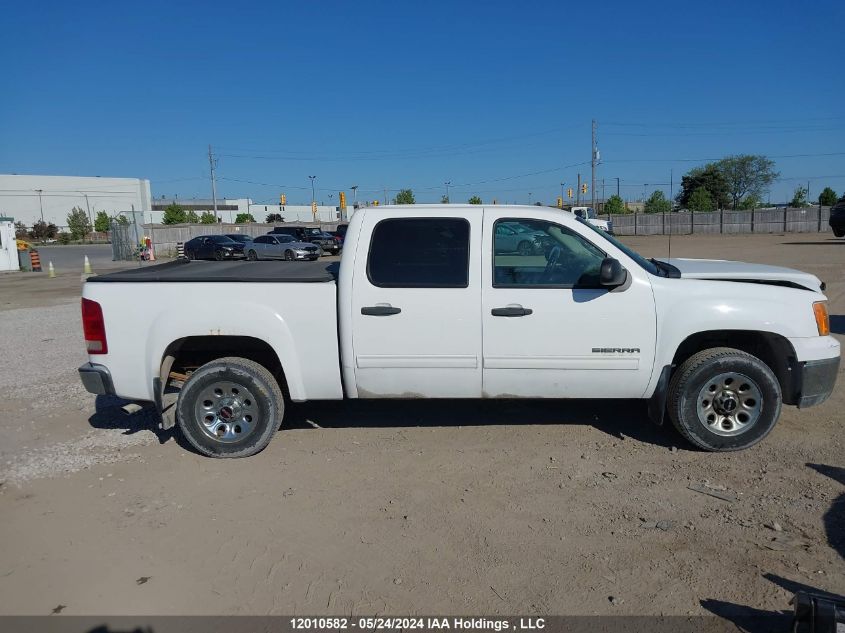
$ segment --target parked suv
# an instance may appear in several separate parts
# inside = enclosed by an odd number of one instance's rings
[[[336,254],[340,252],[340,247],[331,235],[324,233],[321,229],[313,227],[301,227],[284,226],[280,227],[275,227],[269,234],[279,235],[280,234],[289,235],[301,242],[309,242],[317,245],[325,252]]]
[[[845,197],[844,197],[832,207],[831,206],[829,224],[836,238],[845,236]]]

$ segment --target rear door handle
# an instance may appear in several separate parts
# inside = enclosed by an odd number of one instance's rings
[[[520,306],[506,306],[508,307],[494,308],[491,311],[492,316],[507,317],[520,317],[530,315],[533,313],[533,309],[524,308]]]
[[[371,316],[388,316],[397,314],[401,312],[400,308],[387,305],[378,305],[374,306],[361,307],[361,314]]]

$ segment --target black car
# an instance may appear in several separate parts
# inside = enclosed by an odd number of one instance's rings
[[[321,229],[312,227],[299,227],[283,226],[281,227],[276,227],[268,234],[280,234],[289,235],[301,242],[309,242],[318,245],[325,252],[336,254],[340,252],[341,248],[332,235],[323,232]]]
[[[201,259],[214,259],[219,261],[245,258],[244,244],[240,242],[235,241],[228,237],[223,235],[197,236],[184,244],[185,257],[190,260]]]
[[[237,242],[244,244],[246,248],[249,243],[253,241],[253,237],[249,235],[239,234],[225,234],[225,236]]]
[[[845,198],[844,198],[831,207],[830,212],[829,224],[836,238],[845,236]]]

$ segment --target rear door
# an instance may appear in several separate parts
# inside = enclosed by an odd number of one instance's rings
[[[479,254],[482,220],[481,211],[469,218],[460,210],[436,209],[430,216],[410,217],[390,217],[396,212],[367,210],[360,235],[371,236],[369,244],[361,242],[356,250],[351,306],[352,340],[355,380],[359,397],[424,398],[476,398],[481,396],[481,323],[478,316],[480,297],[480,277]]]
[[[490,397],[600,398],[638,398],[643,395],[652,373],[656,335],[655,305],[648,275],[642,268],[619,253],[613,253],[628,270],[629,282],[611,290],[598,285],[600,265],[612,245],[576,222],[564,222],[560,214],[538,210],[536,218],[515,217],[512,210],[487,207],[484,216],[484,243],[482,253],[483,385],[484,393]],[[509,230],[527,238],[529,244],[515,248]],[[504,225],[509,232],[497,230]]]

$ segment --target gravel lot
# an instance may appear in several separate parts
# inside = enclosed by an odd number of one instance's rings
[[[55,279],[33,274],[0,274],[0,332],[8,360],[0,369],[0,390],[6,414],[0,421],[0,614],[48,614],[60,604],[64,614],[381,614],[426,613],[503,614],[748,614],[786,610],[793,591],[804,586],[845,595],[845,448],[843,444],[844,380],[824,405],[803,411],[787,406],[776,430],[759,446],[741,453],[713,455],[691,450],[672,429],[652,426],[637,402],[390,402],[316,403],[291,407],[283,430],[263,453],[247,460],[211,460],[192,453],[170,434],[156,431],[147,412],[125,417],[115,399],[95,398],[82,390],[75,369],[85,360],[78,316],[79,274],[70,272]],[[845,340],[845,242],[826,235],[673,236],[672,256],[719,258],[780,264],[807,270],[828,282],[833,330]],[[631,237],[624,240],[648,256],[666,256],[665,237]],[[691,484],[732,498],[731,502],[688,489]]]

